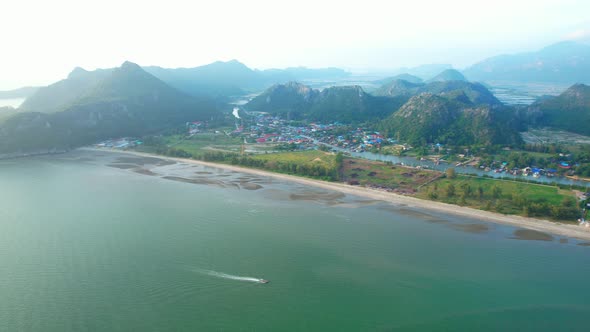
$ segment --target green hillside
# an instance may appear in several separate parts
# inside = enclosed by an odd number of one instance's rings
[[[582,84],[576,84],[571,87],[560,95],[552,98],[548,98],[533,104],[529,107],[529,112],[539,114],[541,125],[568,131],[584,135],[590,135],[590,86]]]
[[[69,148],[96,142],[102,139],[125,136],[137,136],[156,132],[163,129],[180,125],[187,121],[202,120],[210,120],[218,115],[213,103],[205,99],[197,99],[175,90],[143,70],[135,64],[126,62],[84,95],[60,112],[49,113],[33,112],[23,112],[10,117],[0,125],[0,151],[30,151],[57,148]]]

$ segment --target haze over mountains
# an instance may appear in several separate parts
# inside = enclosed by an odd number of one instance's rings
[[[372,125],[389,135],[414,144],[437,142],[462,145],[521,144],[518,131],[530,126],[544,126],[590,135],[590,94],[586,85],[577,84],[558,97],[547,97],[526,108],[514,108],[503,105],[484,84],[471,81],[475,77],[491,81],[509,78],[529,83],[544,80],[551,82],[588,79],[588,45],[567,42],[553,45],[536,52],[486,59],[461,73],[447,65],[424,65],[373,82],[382,85],[371,94],[358,85],[338,86],[315,89],[296,81],[336,81],[349,78],[351,74],[338,68],[313,69],[301,68],[254,70],[235,60],[191,68],[141,67],[128,61],[118,68],[89,71],[77,67],[63,80],[42,88],[29,88],[7,92],[3,96],[29,96],[19,109],[4,107],[0,109],[0,151],[28,151],[74,147],[117,136],[142,136],[178,126],[187,121],[202,120],[214,121],[222,117],[221,107],[227,110],[226,102],[233,97],[264,91],[245,106],[247,110],[272,113],[293,120],[302,120]]]
[[[216,62],[208,65],[192,68],[186,68],[170,69],[158,67],[145,67],[145,70],[172,86],[180,90],[193,95],[206,95],[217,98],[232,96],[255,92],[265,88],[275,83],[317,78],[345,78],[351,74],[339,68],[310,69],[304,68],[270,69],[261,71],[251,69],[236,60],[225,62]]]
[[[463,72],[468,79],[478,81],[500,81],[523,82],[540,82],[572,84],[577,83],[590,83],[590,45],[568,41],[554,44],[534,52],[498,56],[486,59],[467,68]]]

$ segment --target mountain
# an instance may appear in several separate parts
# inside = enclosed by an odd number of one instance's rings
[[[536,102],[529,107],[529,113],[536,114],[539,119],[537,124],[554,128],[573,132],[584,135],[590,135],[590,86],[582,84],[575,84],[560,95],[552,98],[546,98]]]
[[[226,62],[219,61],[199,67],[170,69],[158,67],[144,67],[145,70],[172,86],[180,90],[193,95],[205,95],[220,98],[259,91],[277,83],[283,83],[296,80],[315,79],[329,79],[345,77],[351,74],[339,68],[329,68],[311,69],[303,67],[294,67],[282,69],[253,70],[236,60]]]
[[[0,108],[0,123],[5,119],[11,116],[17,112],[18,111],[14,108],[10,106],[3,106],[1,107]]]
[[[422,79],[416,76],[405,73],[394,76],[383,79],[382,79],[375,81],[374,82],[374,83],[382,85],[390,83],[395,81],[402,80],[407,82],[416,84],[423,83]]]
[[[518,133],[519,125],[511,109],[498,105],[478,105],[471,103],[465,94],[460,92],[452,96],[445,97],[429,93],[424,93],[414,96],[397,111],[381,122],[378,126],[382,132],[411,144],[420,145],[427,143],[439,143],[457,145],[483,145],[519,143],[521,139]]]
[[[282,115],[291,119],[304,119],[329,122],[338,121],[347,123],[356,122],[362,122],[381,118],[396,110],[407,99],[401,98],[375,97],[364,92],[360,86],[341,86],[328,88],[320,91],[295,82],[288,83],[275,85],[250,101],[245,108],[251,111],[259,111]]]
[[[374,94],[378,96],[387,96],[391,97],[404,96],[409,97],[423,93],[429,93],[438,95],[464,93],[470,101],[475,104],[483,104],[500,105],[501,103],[486,87],[481,84],[458,80],[450,81],[438,81],[425,84],[417,84],[401,80],[397,80],[381,86]]]
[[[405,98],[376,97],[364,92],[360,86],[338,86],[325,89],[320,92],[314,100],[309,111],[309,118],[316,121],[329,122],[337,121],[347,123],[355,123],[381,119],[389,115],[401,106],[405,102]]]
[[[580,83],[590,83],[590,45],[568,41],[554,44],[535,52],[523,53],[511,55],[502,55],[486,59],[464,70],[464,74],[469,80],[486,81],[499,81],[522,82],[530,83],[537,82],[569,84]]]
[[[421,78],[423,80],[429,79],[447,69],[452,69],[452,66],[449,64],[426,64],[410,68],[405,67],[394,71],[393,75],[402,74],[407,74]]]
[[[125,62],[121,67],[113,70],[90,90],[62,111],[50,113],[34,112],[21,112],[5,120],[0,126],[0,152],[15,151],[34,151],[58,148],[69,148],[96,142],[103,139],[125,136],[139,136],[156,132],[183,124],[188,121],[210,120],[218,115],[212,102],[206,99],[198,99],[176,90],[143,70],[136,64]]]
[[[34,94],[39,88],[40,87],[24,87],[16,89],[5,91],[0,91],[0,99],[11,99],[22,98],[26,98]]]
[[[302,118],[308,111],[319,92],[305,85],[295,82],[289,82],[285,84],[276,84],[266,90],[266,91],[254,98],[245,106],[248,110],[276,114],[295,119]]]
[[[199,96],[206,95],[215,97],[245,94],[245,90],[256,88],[261,88],[263,85],[259,74],[236,60],[232,60],[226,62],[218,61],[207,65],[191,68],[180,68],[172,69],[153,66],[143,68],[149,73],[157,77],[171,86],[189,94]]]
[[[77,67],[69,74],[67,78],[45,87],[40,88],[23,102],[19,108],[24,111],[40,112],[45,113],[51,113],[61,111],[85,94],[89,92],[99,82],[111,74],[112,69],[100,69],[93,71],[87,71],[79,67]]]
[[[414,95],[419,94],[421,90],[425,88],[426,85],[423,83],[414,83],[401,79],[397,79],[386,83],[379,88],[374,92],[374,95],[379,96],[386,96],[390,97],[405,96],[409,98]]]
[[[312,69],[304,67],[289,67],[284,69],[270,69],[258,71],[264,76],[274,83],[282,82],[286,79],[291,81],[312,80],[335,79],[344,78],[350,76],[350,73],[342,69],[333,67]]]
[[[440,73],[429,80],[427,81],[430,82],[437,82],[456,81],[467,81],[465,77],[458,71],[454,69],[446,69]]]

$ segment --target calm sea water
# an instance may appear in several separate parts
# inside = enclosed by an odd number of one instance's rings
[[[587,331],[590,310],[590,248],[572,239],[554,238],[548,241],[519,240],[523,233],[509,227],[429,213],[249,175],[108,153],[77,152],[59,156],[0,161],[0,331],[431,331],[435,330],[474,331],[518,330],[523,331]],[[257,283],[258,277],[272,281],[268,284]]]

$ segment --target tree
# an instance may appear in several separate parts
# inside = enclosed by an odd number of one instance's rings
[[[455,194],[455,188],[454,184],[451,183],[447,186],[446,191],[447,197],[453,197]]]
[[[495,199],[497,199],[501,196],[502,192],[500,188],[497,186],[495,184],[492,188],[492,197]]]
[[[450,179],[454,179],[456,176],[456,172],[454,168],[448,168],[447,170],[446,168],[445,174],[446,172],[446,177]]]
[[[466,205],[466,196],[464,192],[463,192],[460,197],[460,201],[459,204],[462,205]]]
[[[463,195],[465,198],[469,197],[472,193],[472,189],[470,185],[467,183],[463,183],[461,186],[462,191]]]

